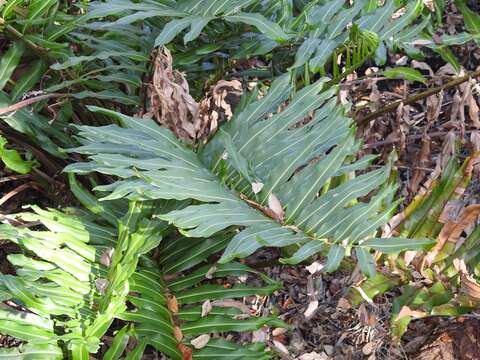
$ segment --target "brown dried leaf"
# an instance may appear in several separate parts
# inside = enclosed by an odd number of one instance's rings
[[[182,341],[183,337],[183,334],[179,326],[174,326],[174,332],[173,330],[174,336],[178,342]]]
[[[427,182],[424,187],[429,188],[432,182],[440,176],[443,170],[455,152],[456,134],[451,130],[445,137],[440,155],[437,160],[435,169],[430,178]]]
[[[451,243],[456,243],[459,239],[463,231],[473,223],[478,217],[480,213],[480,205],[470,205],[464,209],[459,217],[455,221],[451,221],[444,225],[437,239],[437,243],[427,254],[424,259],[424,261],[427,266],[431,266],[431,265],[446,243],[447,241]]]
[[[397,321],[406,316],[409,316],[413,318],[421,318],[426,316],[428,314],[425,312],[417,310],[413,310],[407,306],[405,304],[401,309],[396,318],[395,321]]]
[[[252,343],[255,342],[262,342],[262,343],[266,341],[267,335],[264,329],[257,329],[259,330],[255,330],[252,334]]]
[[[450,111],[450,122],[455,123],[457,120],[461,105],[462,98],[461,98],[459,90],[457,90],[454,95],[452,101],[452,105]]]
[[[199,121],[198,112],[198,105],[189,92],[189,87],[184,75],[172,67],[173,60],[170,51],[165,47],[158,51],[157,55],[154,61],[154,72],[152,82],[150,86],[150,107],[149,112],[145,115],[153,118],[163,126],[167,127],[173,131],[179,138],[190,141],[196,141],[196,130]]]
[[[431,140],[428,135],[424,134],[421,141],[422,145],[420,150],[416,157],[415,163],[415,168],[411,179],[408,185],[408,189],[413,193],[416,193],[418,189],[426,174],[425,168],[428,166],[431,156]]]
[[[177,300],[175,296],[170,297],[168,300],[167,306],[170,311],[174,314],[178,313],[178,311],[179,309]]]
[[[340,298],[337,304],[336,309],[338,311],[344,312],[352,308],[352,306],[351,302],[347,299],[343,297],[341,298]]]
[[[362,347],[362,353],[365,355],[369,355],[373,353],[376,347],[376,343],[372,341],[370,342],[369,342]]]
[[[211,303],[212,306],[217,307],[234,307],[239,309],[245,314],[250,314],[250,308],[246,305],[239,301],[238,301],[227,299],[223,300],[216,300]]]
[[[362,303],[359,307],[357,311],[357,315],[359,319],[360,324],[361,324],[364,326],[368,326],[369,324],[370,315],[364,303]]]
[[[371,86],[372,91],[371,92],[369,96],[369,100],[375,105],[378,103],[381,98],[381,94],[379,90],[378,91],[378,86],[374,83],[372,83]],[[375,107],[374,108],[375,110]]]
[[[466,99],[466,105],[468,106],[469,110],[469,116],[472,121],[475,128],[479,129],[480,127],[480,110],[476,100],[472,93],[471,89]]]
[[[470,140],[472,147],[474,153],[480,152],[480,131],[474,131],[471,133]]]
[[[465,293],[477,300],[480,300],[480,285],[470,276],[464,273],[461,277],[461,291]]]
[[[479,153],[480,153],[480,132],[478,131],[474,131],[471,133],[470,140],[472,148],[474,154]],[[480,174],[480,164],[475,164],[474,166],[474,170],[476,174]]]
[[[193,350],[185,345],[183,344],[178,344],[177,347],[179,349],[183,356],[183,360],[192,360],[193,356]]]
[[[438,95],[434,95],[430,96],[426,99],[427,111],[426,115],[429,126],[430,125],[437,121],[440,115],[442,107],[444,95],[443,89]]]
[[[225,81],[227,80],[219,80],[215,85],[211,86],[209,91],[206,97],[202,99],[199,105],[199,119],[198,128],[196,128],[197,138],[202,138],[204,139],[215,132],[221,122],[228,121],[232,118],[234,109],[240,100],[243,93],[243,90],[241,82],[237,80]]]
[[[457,219],[460,214],[462,211],[465,205],[464,201],[459,199],[455,199],[448,201],[444,207],[438,219],[438,223],[446,224]]]

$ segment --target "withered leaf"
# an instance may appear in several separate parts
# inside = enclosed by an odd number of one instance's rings
[[[250,314],[250,308],[246,305],[239,301],[227,299],[223,300],[216,300],[211,303],[212,306],[221,307],[234,307],[239,309],[245,314]]]
[[[184,360],[192,360],[193,356],[193,350],[187,346],[183,344],[178,344],[177,346],[181,353],[182,353],[183,359]]]
[[[437,238],[438,239],[437,243],[427,254],[424,259],[425,263],[429,266],[431,265],[446,243],[447,241],[451,243],[456,243],[459,239],[463,231],[475,221],[478,217],[480,213],[480,205],[470,205],[464,209],[457,219],[450,221],[446,224],[445,224]]]
[[[480,300],[480,286],[471,276],[464,274],[461,277],[461,291],[465,293],[477,300]]]
[[[395,321],[397,321],[401,319],[406,316],[409,316],[413,318],[421,318],[426,316],[427,315],[426,312],[417,310],[413,310],[409,307],[405,305],[401,308],[401,309],[396,318]]]
[[[176,339],[176,340],[180,342],[183,338],[183,334],[179,326],[174,326],[174,332],[173,330],[174,336]]]
[[[177,300],[175,296],[170,297],[168,300],[167,306],[170,311],[175,314],[179,312],[178,311],[179,309]]]
[[[180,71],[174,70],[172,65],[173,61],[171,53],[167,48],[163,47],[158,52],[154,62],[154,72],[151,86],[150,87],[150,109],[145,116],[152,117],[160,124],[170,129],[181,139],[192,141],[196,141],[196,130],[199,126],[198,105],[189,92],[189,87],[184,75]]]

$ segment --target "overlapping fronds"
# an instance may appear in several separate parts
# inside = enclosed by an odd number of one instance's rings
[[[14,267],[17,275],[1,275],[0,281],[2,301],[8,300],[10,305],[0,312],[0,333],[13,336],[26,343],[17,348],[2,349],[1,354],[22,359],[83,359],[106,348],[100,343],[116,318],[131,322],[118,331],[112,345],[102,358],[119,359],[125,351],[130,337],[137,340],[137,347],[127,355],[128,359],[139,358],[149,344],[173,359],[183,359],[183,354],[194,349],[190,342],[200,335],[208,337],[202,346],[194,353],[196,357],[221,358],[222,351],[217,352],[217,347],[228,349],[233,347],[238,359],[253,357],[270,358],[262,346],[253,345],[244,348],[212,338],[208,334],[251,331],[267,325],[284,327],[284,323],[270,317],[254,317],[243,309],[248,307],[240,302],[226,299],[257,295],[268,295],[282,286],[242,264],[212,265],[198,268],[189,275],[180,277],[165,283],[160,270],[145,254],[158,245],[168,225],[162,221],[149,219],[152,208],[148,203],[138,204],[132,203],[126,217],[117,219],[119,227],[97,223],[92,214],[73,209],[63,212],[33,207],[33,211],[10,216],[11,221],[38,222],[47,230],[32,230],[4,224],[0,226],[1,237],[16,243],[22,251],[7,257]],[[195,261],[184,258],[190,254],[173,256],[182,264],[182,270],[188,270],[206,259],[210,253],[196,254]],[[237,277],[259,276],[266,286],[256,287],[231,283]],[[230,287],[208,283],[212,279],[230,280]],[[161,267],[167,267],[172,255],[162,254]],[[212,302],[207,310],[202,304]]]
[[[387,222],[398,201],[391,202],[396,187],[389,182],[390,165],[356,176],[356,171],[366,169],[373,156],[354,161],[358,146],[350,121],[344,114],[345,109],[337,103],[334,89],[321,92],[325,80],[321,80],[296,93],[282,112],[269,113],[282,104],[290,92],[290,78],[286,74],[275,81],[266,95],[257,101],[254,95],[225,127],[198,154],[179,142],[171,132],[148,120],[129,117],[106,109],[94,108],[90,109],[112,117],[124,126],[80,127],[79,138],[83,145],[73,151],[89,155],[91,162],[73,164],[65,168],[67,172],[88,173],[94,171],[119,177],[116,183],[97,187],[99,191],[111,193],[103,200],[127,197],[133,200],[162,199],[195,200],[201,202],[159,215],[161,219],[173,224],[187,236],[196,238],[209,237],[230,227],[240,227],[224,251],[220,263],[226,263],[236,258],[246,257],[262,246],[283,247],[293,245],[298,249],[292,257],[283,261],[297,264],[312,255],[328,249],[328,272],[337,269],[344,256],[354,250],[363,270],[370,274],[374,273],[374,262],[370,251],[374,249],[390,253],[410,248],[422,248],[430,244],[429,240],[387,239],[376,238],[377,228]],[[363,203],[357,199],[375,192],[369,203]]]
[[[429,180],[427,189],[418,194],[409,206],[392,221],[392,230],[397,234],[414,238],[428,237],[436,240],[435,246],[428,252],[411,252],[401,257],[393,257],[390,262],[391,274],[380,274],[362,284],[363,296],[353,290],[349,297],[356,304],[363,301],[366,295],[371,298],[390,289],[401,286],[402,294],[394,299],[391,318],[393,335],[399,340],[405,332],[412,319],[433,315],[458,315],[467,313],[478,308],[480,301],[480,288],[478,274],[478,261],[480,254],[478,247],[480,228],[474,224],[480,212],[478,204],[468,205],[464,202],[464,193],[471,181],[473,168],[478,160],[478,155],[465,160],[461,167],[457,166],[458,158],[451,159],[440,177]],[[422,276],[422,282],[412,277],[415,270]]]

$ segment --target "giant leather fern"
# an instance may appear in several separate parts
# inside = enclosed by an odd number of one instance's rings
[[[350,119],[344,115],[345,109],[336,102],[335,88],[321,92],[325,80],[321,80],[292,95],[290,76],[284,75],[275,81],[266,95],[258,100],[251,96],[228,124],[198,153],[178,141],[172,133],[150,120],[129,117],[106,109],[92,108],[119,121],[124,126],[80,127],[79,138],[83,146],[76,148],[76,152],[89,155],[91,162],[72,164],[65,169],[70,172],[87,173],[94,171],[119,177],[119,181],[96,188],[101,191],[110,193],[103,200],[127,197],[132,200],[162,199],[193,200],[192,204],[179,209],[159,214],[159,218],[173,224],[189,237],[207,238],[227,229],[237,228],[237,232],[229,242],[220,260],[221,264],[247,256],[263,246],[275,247],[296,246],[295,254],[284,262],[297,263],[321,251],[328,250],[327,271],[336,270],[345,255],[354,250],[364,272],[371,274],[375,272],[371,250],[396,252],[409,248],[422,248],[430,244],[429,240],[389,239],[377,238],[378,228],[387,222],[397,202],[390,203],[396,187],[389,182],[390,165],[356,176],[356,170],[366,170],[372,157],[354,160],[359,144],[355,139]],[[283,111],[270,112],[282,105],[291,94],[291,98]],[[358,199],[373,192],[370,202],[364,203]]]

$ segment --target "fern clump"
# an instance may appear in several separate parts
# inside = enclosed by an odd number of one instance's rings
[[[116,176],[120,179],[112,184],[98,186],[96,190],[108,193],[102,200],[125,198],[136,201],[161,199],[192,202],[175,210],[158,214],[158,218],[175,225],[187,237],[206,238],[236,226],[238,231],[227,244],[219,263],[224,263],[250,255],[262,246],[275,247],[295,246],[296,250],[292,257],[282,260],[287,263],[298,263],[323,250],[328,251],[327,272],[336,270],[344,257],[354,251],[364,272],[373,276],[375,268],[371,250],[398,252],[407,249],[421,249],[432,245],[431,241],[423,239],[413,241],[405,238],[383,239],[376,236],[379,227],[387,222],[399,201],[391,201],[397,188],[389,181],[391,165],[357,176],[356,171],[365,170],[375,157],[371,156],[353,161],[360,144],[355,139],[351,121],[345,114],[345,109],[336,102],[335,87],[322,92],[326,80],[322,79],[292,95],[285,109],[271,114],[272,109],[279,107],[291,94],[291,80],[288,74],[277,79],[264,97],[257,99],[256,92],[246,97],[242,106],[230,122],[200,151],[196,152],[176,139],[173,133],[149,120],[129,117],[106,109],[94,108],[90,110],[115,118],[123,126],[79,127],[79,139],[83,145],[72,151],[88,155],[90,162],[69,165],[64,171],[85,174],[93,171]],[[376,191],[368,204],[358,199]]]

